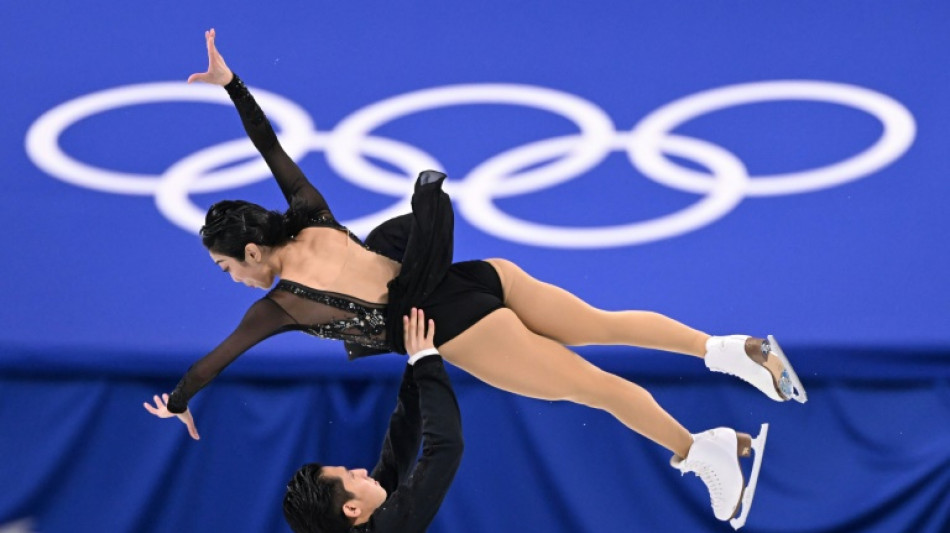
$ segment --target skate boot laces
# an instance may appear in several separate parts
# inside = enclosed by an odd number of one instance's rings
[[[709,463],[700,463],[697,465],[693,465],[686,463],[681,471],[681,476],[688,472],[694,474],[701,479],[706,486],[710,496],[711,506],[718,518],[721,509],[728,508],[730,502],[726,501],[724,493],[723,485],[715,469]]]
[[[675,456],[671,459],[671,465],[681,471],[681,475],[690,472],[698,476],[706,486],[710,496],[710,503],[716,517],[720,520],[727,520],[735,515],[742,495],[744,483],[737,456],[738,438],[735,432],[726,428],[717,428],[693,436],[694,442],[686,459]]]

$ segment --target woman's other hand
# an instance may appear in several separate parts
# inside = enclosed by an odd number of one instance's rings
[[[153,398],[155,405],[153,406],[147,402],[143,404],[146,410],[150,413],[160,418],[169,418],[173,416],[177,417],[187,428],[190,436],[195,440],[201,440],[198,433],[192,416],[190,410],[186,409],[183,413],[171,413],[167,408],[168,394],[163,394],[160,398],[157,394]]]

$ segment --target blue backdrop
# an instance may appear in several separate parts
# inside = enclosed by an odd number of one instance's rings
[[[278,502],[284,481],[298,464],[316,458],[370,466],[394,398],[401,360],[392,356],[347,364],[338,345],[293,334],[271,339],[243,357],[194,402],[203,441],[193,444],[174,423],[157,421],[140,407],[154,393],[169,390],[184,370],[227,334],[260,293],[235,285],[212,264],[194,233],[203,209],[220,198],[244,198],[282,209],[281,196],[257,162],[222,89],[182,83],[207,66],[202,31],[216,27],[220,52],[253,89],[291,152],[340,216],[361,234],[381,217],[403,210],[412,175],[432,166],[449,173],[457,214],[456,260],[501,256],[605,309],[654,309],[711,333],[776,333],[812,392],[807,405],[776,405],[691,359],[624,348],[584,349],[598,364],[645,385],[694,432],[721,424],[751,430],[765,420],[773,427],[749,531],[943,531],[950,522],[950,293],[945,139],[950,137],[948,4],[932,1],[906,3],[806,2],[478,2],[307,2],[17,3],[0,16],[0,79],[6,80],[0,206],[7,235],[0,312],[0,526],[17,531],[283,531]],[[433,531],[597,530],[680,531],[716,529],[700,484],[667,467],[665,453],[600,412],[512,397],[455,372],[467,437],[466,460]]]

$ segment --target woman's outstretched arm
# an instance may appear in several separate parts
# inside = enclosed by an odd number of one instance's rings
[[[199,438],[192,415],[188,407],[188,401],[240,355],[264,339],[292,328],[295,322],[281,306],[269,297],[264,297],[252,305],[236,329],[212,351],[192,365],[171,394],[157,395],[153,397],[156,405],[145,403],[145,408],[152,414],[161,418],[176,416],[185,424],[192,438],[196,440]]]
[[[316,213],[323,211],[329,213],[329,207],[323,196],[309,181],[297,165],[283,150],[267,118],[241,79],[230,70],[215,45],[215,30],[211,29],[205,33],[209,60],[207,72],[191,74],[188,79],[189,83],[197,81],[218,85],[225,88],[237,108],[246,132],[270,168],[288,203],[292,207]]]
[[[279,304],[269,297],[263,297],[250,307],[235,330],[213,350],[192,365],[171,394],[166,403],[169,411],[175,414],[183,413],[187,409],[188,401],[200,390],[213,380],[221,371],[249,349],[265,339],[288,330],[295,322]]]

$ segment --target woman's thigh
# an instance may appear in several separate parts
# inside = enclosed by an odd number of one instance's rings
[[[502,283],[505,305],[514,311],[523,324],[535,333],[567,345],[576,345],[612,343],[610,323],[615,320],[611,313],[595,308],[571,293],[557,286],[535,279],[514,263],[503,259],[487,260],[497,271]]]
[[[486,383],[500,389],[528,397],[550,400],[569,400],[590,405],[598,402],[591,396],[591,391],[607,392],[603,389],[612,387],[616,377],[604,372],[558,342],[529,330],[512,310],[504,308],[493,312],[439,348],[445,359]]]

